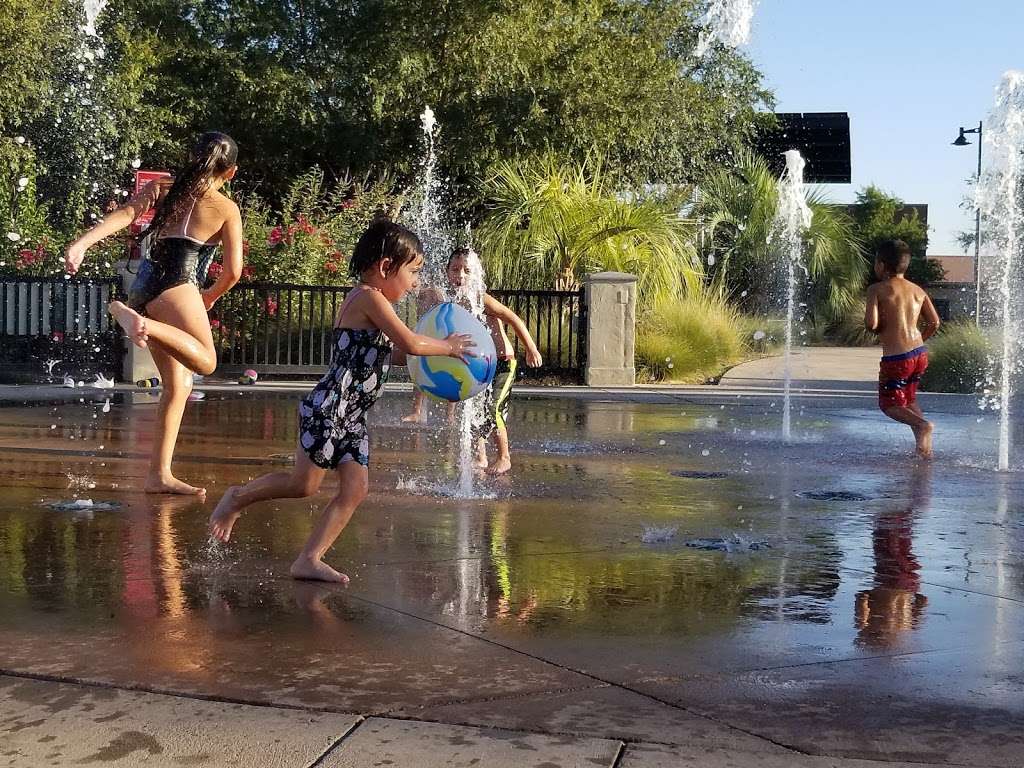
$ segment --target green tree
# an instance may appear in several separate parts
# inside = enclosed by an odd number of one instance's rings
[[[0,133],[17,135],[32,152],[34,168],[33,189],[46,204],[48,225],[64,240],[99,216],[110,201],[124,198],[115,191],[130,186],[131,166],[143,147],[154,142],[164,129],[168,112],[146,102],[152,81],[148,72],[153,62],[152,51],[123,22],[123,5],[115,2],[100,14],[98,25],[103,38],[87,36],[79,30],[84,20],[81,3],[68,0],[8,0],[0,17],[0,103],[5,104],[0,116]],[[5,165],[0,183],[10,184],[9,169]]]
[[[67,21],[69,9],[65,0],[5,0],[0,15],[0,82],[0,134],[6,134],[23,129],[24,125],[42,112],[48,100],[48,92],[53,83],[53,76],[59,62],[58,55],[74,35],[74,29]]]
[[[911,263],[907,273],[908,278],[923,285],[941,281],[944,276],[944,270],[936,260],[926,258],[928,239],[927,228],[915,209],[909,209],[901,199],[883,191],[875,185],[869,185],[857,193],[853,214],[859,236],[863,243],[864,258],[873,265],[875,251],[882,240],[899,239],[907,243],[911,250]]]
[[[244,175],[268,188],[276,199],[292,177],[317,164],[336,177],[347,171],[360,176],[385,166],[407,179],[416,169],[422,140],[417,115],[429,103],[443,126],[442,163],[464,197],[499,158],[555,156],[580,161],[596,146],[604,149],[606,173],[634,182],[683,180],[697,176],[748,138],[764,115],[757,112],[769,98],[748,58],[719,46],[700,61],[691,56],[699,30],[694,20],[705,4],[696,0],[594,0],[374,0],[341,4],[324,0],[266,0],[256,3],[207,3],[196,0],[121,0],[125,20],[131,17],[135,35],[155,52],[155,86],[148,95],[159,107],[173,107],[177,121],[166,124],[178,142],[212,125],[231,133],[239,141]],[[168,160],[164,145],[156,145],[147,159],[156,164]]]
[[[749,150],[738,152],[734,166],[716,169],[701,183],[693,214],[702,224],[701,254],[707,265],[711,289],[730,297],[750,312],[768,312],[778,308],[785,255],[777,252],[773,230],[778,204],[777,180],[764,158]],[[836,320],[852,310],[863,293],[866,266],[861,255],[861,244],[851,220],[840,207],[827,202],[820,192],[812,188],[807,192],[807,202],[813,213],[812,222],[806,236],[805,258],[810,285],[809,309],[813,319]]]
[[[624,271],[638,276],[638,299],[645,309],[662,300],[671,300],[685,293],[701,293],[702,275],[692,244],[693,225],[680,217],[676,210],[653,200],[628,200],[617,194],[599,161],[593,160],[581,165],[563,165],[551,157],[543,162],[501,161],[483,186],[487,211],[477,234],[490,284],[500,287],[575,289],[585,274],[598,271]]]

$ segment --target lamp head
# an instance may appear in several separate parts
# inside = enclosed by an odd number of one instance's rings
[[[951,143],[955,146],[966,146],[972,143],[966,139],[965,135],[965,131],[963,127],[960,127],[958,137]]]

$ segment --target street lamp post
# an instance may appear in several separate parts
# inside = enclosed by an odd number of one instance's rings
[[[980,326],[980,297],[981,293],[980,268],[980,207],[976,200],[975,205],[976,213],[974,275],[976,288],[975,317],[976,324]],[[977,128],[967,129],[960,127],[958,137],[951,143],[956,146],[966,146],[972,143],[966,139],[965,134],[977,134],[978,138],[977,169],[976,183],[980,183],[980,179],[982,168],[982,132],[983,124],[980,120]]]

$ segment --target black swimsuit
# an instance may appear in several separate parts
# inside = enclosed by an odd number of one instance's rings
[[[181,235],[156,238],[153,242],[147,257],[143,261],[129,291],[128,306],[140,314],[145,314],[146,305],[168,289],[190,283],[202,289],[216,248],[216,243],[200,241],[187,235],[189,224],[198,198],[193,198],[191,206],[180,228]]]
[[[202,289],[217,244],[204,243],[185,237],[157,238],[146,258],[141,263],[137,274],[129,291],[128,304],[134,311],[144,314],[146,305],[166,290],[189,282]]]

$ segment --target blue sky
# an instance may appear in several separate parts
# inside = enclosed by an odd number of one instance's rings
[[[977,164],[976,147],[951,147],[959,126],[972,127],[985,118],[992,105],[996,86],[1006,69],[1024,69],[1024,0],[760,0],[747,52],[764,75],[767,85],[775,91],[778,112],[848,111],[851,121],[853,184],[825,187],[835,201],[849,201],[863,185],[873,183],[911,203],[929,204],[930,256],[963,253],[955,239],[956,231],[973,228],[973,214],[958,207]]]

